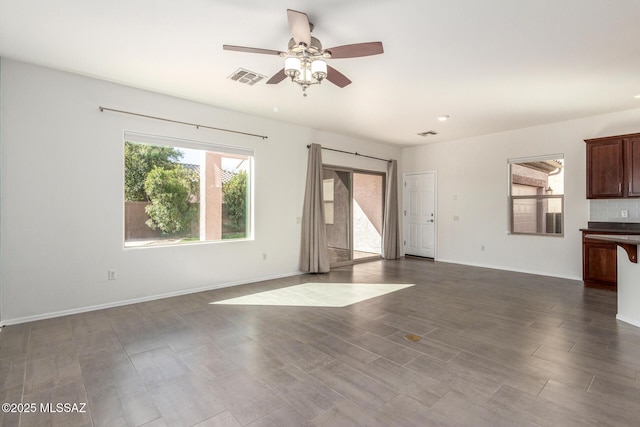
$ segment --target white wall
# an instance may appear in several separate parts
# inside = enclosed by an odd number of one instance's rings
[[[640,131],[640,109],[623,112],[441,143],[436,143],[402,150],[401,173],[437,170],[438,211],[437,260],[577,279],[581,279],[581,235],[578,229],[586,227],[589,219],[589,206],[586,197],[586,155],[584,139],[636,132]],[[507,158],[563,153],[565,160],[565,237],[552,237],[517,235],[508,235]],[[453,216],[458,216],[460,220],[454,221]],[[481,251],[483,244],[487,250]]]
[[[316,142],[331,147],[389,158],[401,155],[398,148],[283,123],[15,61],[2,59],[0,82],[0,222],[0,320],[7,324],[165,295],[182,293],[298,273],[300,226],[296,220],[301,216],[307,158],[307,143]],[[123,250],[123,130],[255,148],[255,240]],[[107,107],[269,136],[264,140],[98,110],[99,105]],[[326,152],[325,163],[384,170],[384,162]],[[107,272],[110,268],[117,271],[117,281],[107,281]]]

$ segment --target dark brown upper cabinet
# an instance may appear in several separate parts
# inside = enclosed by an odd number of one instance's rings
[[[633,135],[627,139],[626,146],[626,163],[625,165],[627,173],[627,184],[628,186],[627,197],[640,197],[640,135]]]
[[[587,147],[586,153],[587,163],[586,167],[587,175],[587,199],[610,198],[640,197],[640,134],[631,134],[585,140]]]

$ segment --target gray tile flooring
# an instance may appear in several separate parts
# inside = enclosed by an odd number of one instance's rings
[[[0,333],[0,401],[36,405],[36,413],[0,413],[1,426],[376,426],[533,426],[638,425],[640,421],[640,329],[615,320],[616,294],[582,287],[581,282],[413,259],[379,261],[336,269],[327,275],[307,275],[246,285],[8,327]],[[343,283],[412,283],[416,286],[341,308],[315,307],[215,305],[211,302],[312,281]],[[84,412],[43,412],[39,404],[88,403]],[[408,332],[422,336],[418,343],[403,339]]]

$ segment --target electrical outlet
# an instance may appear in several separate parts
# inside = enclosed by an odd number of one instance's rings
[[[481,251],[485,251],[486,249],[484,245],[481,246]]]
[[[623,209],[622,211],[621,209],[621,217],[624,218],[628,218],[628,211],[627,209]]]
[[[115,270],[108,270],[108,280],[116,280],[117,275]]]

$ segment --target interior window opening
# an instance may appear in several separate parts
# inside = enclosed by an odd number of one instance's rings
[[[510,205],[510,230],[512,234],[529,234],[562,236],[564,232],[564,160],[563,155],[553,155],[533,158],[509,160],[509,173],[510,181],[509,185]]]

